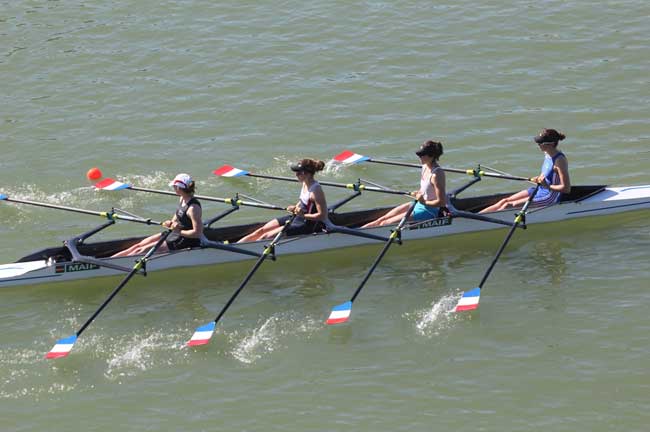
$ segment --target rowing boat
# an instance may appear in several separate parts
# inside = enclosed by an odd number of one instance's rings
[[[0,265],[0,287],[70,281],[123,274],[125,270],[131,268],[135,257],[110,258],[111,255],[140,241],[140,236],[92,243],[80,242],[75,246],[69,241],[63,246],[46,248],[27,255],[9,264]],[[596,216],[601,216],[646,209],[650,209],[650,185],[613,187],[594,185],[590,186],[574,186],[571,193],[564,196],[559,203],[551,206],[529,210],[525,224],[537,224]],[[504,193],[464,198],[450,197],[450,215],[404,226],[401,240],[420,240],[452,235],[498,229],[510,224],[518,209],[507,210],[478,216],[478,211],[511,194]],[[351,212],[331,213],[330,218],[334,225],[325,232],[309,235],[289,236],[280,241],[275,252],[278,256],[282,255],[299,254],[357,246],[380,241],[395,227],[382,227],[367,229],[355,229],[385,213],[391,208],[384,207]],[[250,259],[261,254],[265,241],[236,244],[239,253],[225,248],[205,247],[175,251],[152,256],[147,262],[146,271],[212,265]],[[206,237],[214,244],[231,244],[261,226],[261,222],[205,230]]]

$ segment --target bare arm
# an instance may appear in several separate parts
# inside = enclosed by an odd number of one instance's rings
[[[557,171],[559,179],[559,184],[553,185],[549,185],[549,189],[555,191],[563,193],[570,193],[571,189],[571,186],[568,168],[568,162],[566,157],[560,157],[556,159],[555,167],[554,167]]]

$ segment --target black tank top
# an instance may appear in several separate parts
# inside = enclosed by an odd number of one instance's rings
[[[200,208],[201,206],[200,202],[196,198],[192,197],[190,200],[183,205],[179,204],[175,213],[178,221],[181,226],[186,230],[193,229],[193,224],[191,218],[187,214],[189,207],[193,204],[197,204]]]

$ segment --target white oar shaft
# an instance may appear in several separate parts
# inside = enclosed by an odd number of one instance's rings
[[[150,219],[145,219],[122,215],[117,214],[113,212],[102,212],[77,208],[73,207],[59,205],[27,200],[10,198],[3,195],[3,199],[2,200],[15,203],[36,206],[46,208],[55,209],[77,213],[102,217],[111,220],[122,220],[146,224],[149,225],[161,225],[161,223]]]

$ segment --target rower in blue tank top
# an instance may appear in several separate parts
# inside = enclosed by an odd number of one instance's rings
[[[548,206],[559,202],[562,195],[570,192],[571,188],[567,158],[557,147],[560,141],[565,140],[565,135],[554,129],[543,129],[534,139],[541,151],[545,152],[545,156],[540,175],[534,179],[541,186],[533,199],[532,206],[541,207]],[[510,196],[480,211],[483,213],[504,210],[511,207],[517,207],[523,205],[528,199],[535,189],[534,186]]]
[[[438,165],[438,161],[443,152],[443,148],[440,142],[429,140],[422,144],[419,150],[415,152],[422,164],[420,183],[420,190],[411,193],[417,201],[409,220],[418,221],[423,221],[436,218],[441,217],[446,209],[446,182],[444,170]],[[394,208],[384,215],[377,219],[364,225],[362,228],[367,228],[393,224],[397,223],[404,217],[412,202],[408,202]]]

